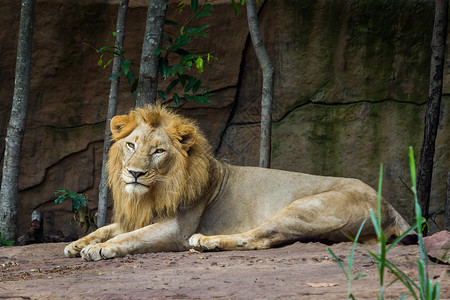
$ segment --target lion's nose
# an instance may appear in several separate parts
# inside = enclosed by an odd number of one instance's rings
[[[135,179],[139,179],[137,178],[144,175],[148,172],[144,172],[132,170],[128,170],[128,171]]]

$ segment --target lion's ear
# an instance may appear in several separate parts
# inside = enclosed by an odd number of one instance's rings
[[[197,135],[195,128],[192,127],[187,125],[181,125],[176,128],[178,134],[180,138],[179,139],[181,146],[183,150],[188,151],[192,146],[195,143]]]
[[[111,120],[110,127],[113,139],[116,140],[120,139],[128,135],[133,130],[135,126],[132,125],[133,122],[131,121],[129,116],[125,115],[118,115],[120,116],[116,116]]]

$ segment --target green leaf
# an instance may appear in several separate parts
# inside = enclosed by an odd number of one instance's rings
[[[194,19],[204,17],[211,16],[211,12],[207,11],[199,11],[194,17]]]
[[[202,79],[199,79],[194,85],[192,89],[192,91],[194,94],[197,93],[197,92],[200,87],[202,83]]]
[[[180,65],[177,67],[177,71],[179,75],[182,75],[183,73],[183,69],[184,69],[182,65]]]
[[[109,79],[110,80],[111,80],[124,74],[122,73],[124,72],[119,72],[117,73],[116,73],[110,76]]]
[[[171,76],[175,76],[175,75],[177,72],[177,68],[176,66],[174,67],[170,67],[169,70],[169,75]]]
[[[124,74],[127,75],[129,71],[131,64],[131,60],[127,59],[121,61],[121,67],[122,69]]]
[[[135,96],[133,95],[137,89],[138,85],[139,78],[136,78],[133,83],[130,89],[132,94],[132,95],[129,96],[131,97]]]
[[[165,50],[160,48],[155,50],[155,55],[158,56],[165,51],[167,50]]]
[[[167,20],[166,18],[165,23],[165,25],[168,25],[181,26],[180,24],[171,20]]]
[[[232,0],[232,3],[235,15],[237,16],[239,13],[239,8],[236,2],[234,1],[236,0]]]
[[[173,99],[176,105],[179,106],[180,105],[179,98],[178,94],[175,93],[173,96]]]
[[[180,48],[175,51],[170,51],[177,54],[182,58],[186,57],[185,56],[190,54],[189,52],[182,48]]]
[[[163,76],[164,80],[165,79],[169,76],[169,66],[168,59],[166,58],[162,58],[161,63],[161,72]]]
[[[185,84],[186,86],[186,80],[190,79],[188,78],[192,76],[189,75],[181,75],[179,76],[180,82],[184,88]]]
[[[186,85],[184,89],[185,92],[189,91],[192,87],[193,88],[197,81],[195,77],[191,77]]]
[[[164,101],[166,100],[166,95],[162,90],[158,90],[158,92],[157,92],[159,97]]]
[[[195,61],[196,66],[200,74],[201,73],[203,72],[203,59],[200,57],[198,57]]]
[[[103,69],[105,69],[110,63],[111,65],[111,63],[114,59],[115,58],[110,58],[112,59],[108,60],[106,64],[104,64]]]
[[[115,37],[113,38],[117,38],[117,32],[112,32],[112,35]]]
[[[58,197],[53,201],[57,204],[59,204],[63,202],[66,198],[67,197],[65,197],[61,195],[61,196]]]
[[[205,10],[213,11],[214,9],[212,5],[208,3],[209,4],[204,5],[203,8]]]
[[[183,95],[184,97],[187,101],[191,101],[195,100],[194,96],[193,95],[185,94]]]
[[[168,85],[167,89],[166,89],[168,93],[181,81],[178,79],[176,79],[174,80]]]
[[[167,35],[163,35],[163,39],[171,43],[173,43],[173,39],[169,36]]]
[[[104,54],[101,54],[97,63],[98,66],[102,66],[103,64],[102,58]]]
[[[198,0],[191,0],[191,6],[193,13],[196,13],[198,8]]]
[[[188,54],[184,56],[180,62],[180,64],[182,64],[197,58],[197,56],[190,54]]]
[[[126,76],[127,80],[130,85],[134,82],[135,78],[134,72],[132,70],[130,73],[129,71],[127,75]]]

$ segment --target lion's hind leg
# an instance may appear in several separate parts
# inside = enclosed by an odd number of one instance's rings
[[[278,214],[267,220],[255,229],[239,234],[205,236],[201,234],[194,234],[189,240],[190,247],[204,250],[246,250],[265,249],[300,241],[326,241],[331,242],[348,241],[346,234],[354,237],[365,217],[369,215],[369,205],[361,205],[360,209],[346,208],[356,204],[349,201],[348,197],[343,197],[342,191],[328,191],[326,192],[296,200]],[[366,223],[362,237],[368,238],[374,233]]]

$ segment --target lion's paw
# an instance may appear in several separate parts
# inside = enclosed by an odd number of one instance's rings
[[[109,244],[105,243],[100,243],[98,244],[92,245],[88,245],[88,246],[82,249],[80,253],[82,258],[87,261],[96,261],[104,259],[108,259],[113,258],[119,256],[118,246],[116,245]]]
[[[81,250],[85,247],[79,241],[75,241],[65,247],[64,252],[65,256],[68,257],[73,257],[80,256],[80,254]]]
[[[195,234],[190,237],[189,242],[190,247],[197,249],[201,248],[201,246],[200,239],[205,236],[201,234]]]
[[[193,248],[197,250],[215,250],[220,249],[220,239],[212,237],[205,236],[201,234],[195,234],[190,237],[189,241],[189,245]]]

